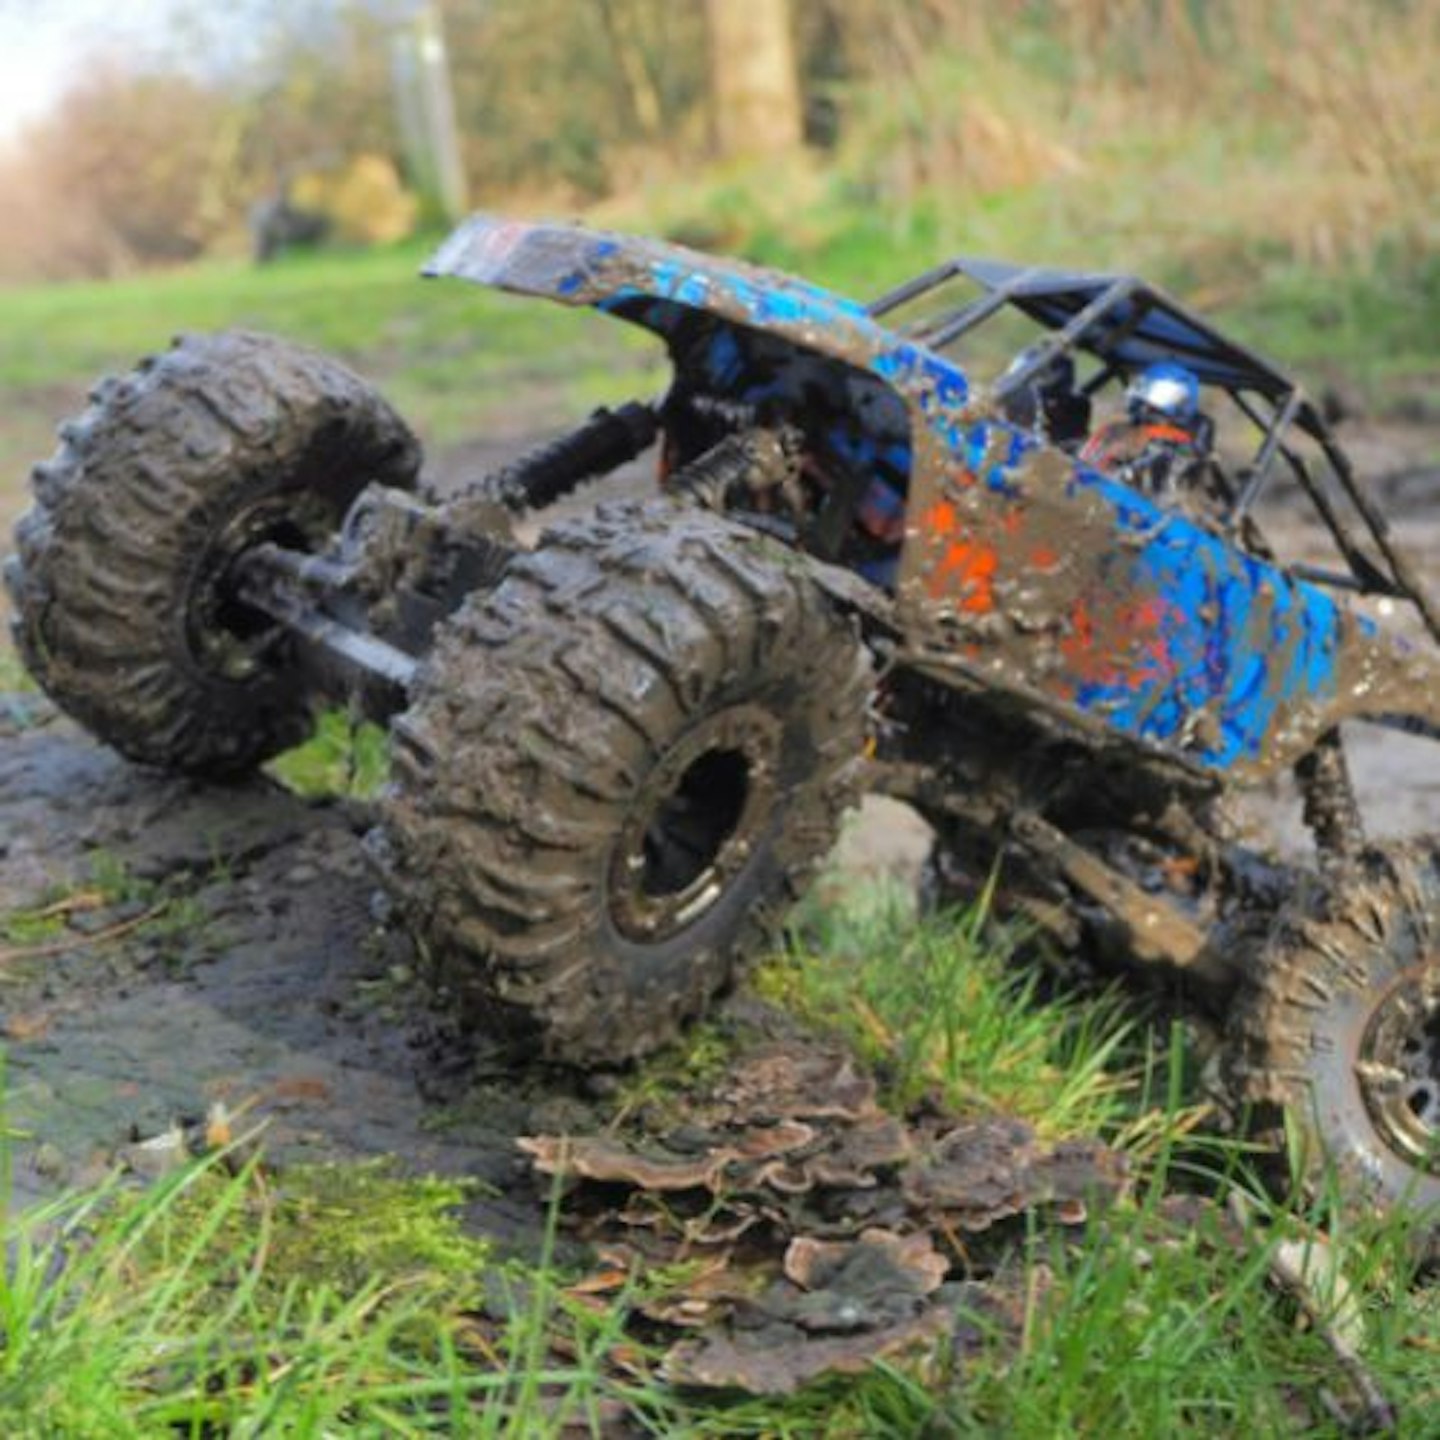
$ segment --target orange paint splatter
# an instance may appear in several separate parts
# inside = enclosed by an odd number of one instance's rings
[[[921,526],[933,541],[943,542],[938,559],[932,566],[927,581],[927,591],[933,599],[955,598],[959,609],[972,613],[988,613],[995,608],[993,582],[999,560],[993,547],[979,542],[961,521],[958,509],[952,501],[942,499],[930,506],[921,516]]]
[[[954,534],[960,528],[957,508],[951,501],[939,500],[923,513],[921,520],[922,529],[927,530],[937,536],[948,536]]]
[[[1148,597],[1116,608],[1099,624],[1086,598],[1080,596],[1072,606],[1068,631],[1057,645],[1071,672],[1069,679],[1108,686],[1122,685],[1135,692],[1172,679],[1177,669],[1165,631],[1166,623],[1178,613],[1172,604],[1159,597]]]
[[[994,581],[998,560],[994,550],[967,537],[954,539],[946,546],[938,561],[932,568],[927,587],[931,597],[937,599],[954,598],[960,610],[971,613],[988,613],[995,608]]]

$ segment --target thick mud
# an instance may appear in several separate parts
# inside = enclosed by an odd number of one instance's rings
[[[393,1156],[411,1170],[469,1175],[483,1184],[473,1220],[489,1234],[523,1240],[538,1224],[534,1196],[513,1137],[585,1114],[580,1100],[515,1072],[482,1038],[459,1035],[430,999],[409,945],[377,924],[359,840],[371,820],[363,806],[302,801],[265,779],[230,787],[203,786],[138,770],[92,742],[33,696],[0,697],[0,917],[9,917],[11,936],[0,942],[0,1022],[6,1057],[5,1087],[14,1158],[14,1204],[95,1176],[120,1158],[142,1171],[164,1159],[152,1142],[177,1123],[198,1132],[222,1105],[236,1134],[260,1124],[267,1150],[277,1161]],[[17,916],[40,933],[16,941]]]
[[[119,1160],[147,1174],[167,1161],[163,1141],[176,1125],[197,1143],[209,1117],[224,1113],[237,1136],[259,1126],[268,1155],[278,1163],[391,1156],[407,1170],[469,1176],[481,1183],[468,1220],[488,1235],[525,1249],[543,1219],[529,1164],[514,1143],[519,1135],[595,1128],[594,1101],[557,1071],[521,1071],[493,1039],[458,1028],[407,940],[388,925],[360,845],[372,813],[359,802],[305,802],[266,778],[235,785],[207,785],[139,769],[89,739],[38,695],[0,695],[0,993],[6,1119],[13,1135],[11,1205],[23,1206],[103,1174]],[[900,807],[880,805],[877,823],[855,827],[843,847],[852,870],[887,865],[913,876],[925,852],[925,829]]]

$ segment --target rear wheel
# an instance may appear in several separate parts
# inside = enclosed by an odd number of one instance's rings
[[[1440,840],[1427,840],[1365,855],[1336,894],[1319,891],[1281,921],[1251,985],[1236,1004],[1233,1074],[1242,1097],[1274,1113],[1285,1106],[1302,1141],[1306,1172],[1317,1181],[1332,1163],[1344,1195],[1379,1210],[1402,1208],[1424,1213],[1421,1249],[1433,1255],[1440,1235]]]
[[[527,1017],[548,1057],[580,1064],[620,1062],[655,1048],[700,1011],[763,942],[832,846],[843,810],[858,797],[870,672],[863,648],[789,551],[735,524],[661,503],[615,507],[549,534],[538,551],[514,563],[496,592],[472,600],[441,633],[414,706],[395,724],[393,782],[384,810],[389,842],[380,846],[398,895],[433,941],[452,957],[458,986],[484,1007]]]
[[[405,424],[367,384],[330,358],[272,337],[233,332],[181,338],[170,352],[96,388],[90,409],[61,427],[59,449],[33,472],[34,505],[16,527],[18,553],[6,562],[5,579],[15,603],[14,637],[30,671],[61,707],[113,747],[137,761],[193,773],[219,775],[242,773],[305,737],[311,724],[309,704],[292,645],[270,620],[236,601],[226,583],[237,556],[267,539],[304,550],[323,547],[355,497],[371,481],[409,488],[419,468],[419,447]]]

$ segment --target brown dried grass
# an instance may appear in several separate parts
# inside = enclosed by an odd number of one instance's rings
[[[1281,251],[1305,263],[1327,266],[1369,257],[1382,240],[1417,254],[1440,244],[1440,85],[1440,0],[1294,0],[1264,5],[1235,0],[1054,0],[1046,7],[1013,0],[981,7],[959,0],[834,0],[854,68],[876,83],[850,92],[849,154],[880,193],[901,201],[928,189],[958,204],[1041,184],[1069,192],[1062,208],[1114,214],[1119,222],[1172,238],[1176,231],[1197,255],[1229,242]]]

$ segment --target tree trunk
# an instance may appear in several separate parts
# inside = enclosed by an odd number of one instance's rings
[[[792,34],[789,0],[705,0],[709,40],[711,112],[715,142],[720,153],[727,156],[771,154],[797,146],[802,140],[802,103]]]

